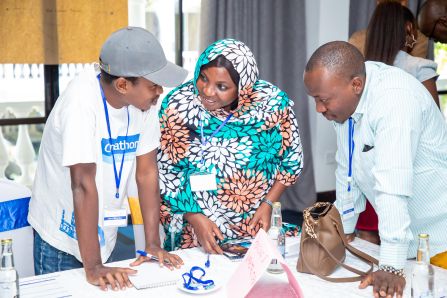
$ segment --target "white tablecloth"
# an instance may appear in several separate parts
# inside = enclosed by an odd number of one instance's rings
[[[15,265],[20,277],[34,276],[34,263],[32,262],[33,250],[33,233],[32,229],[27,223],[28,206],[27,203],[31,195],[31,191],[26,187],[19,184],[13,181],[5,179],[0,179],[0,205],[3,204],[1,211],[1,219],[0,239],[12,238],[13,242],[13,249]],[[18,212],[8,212],[10,208],[14,209],[13,205],[17,202],[22,209],[20,213]],[[18,215],[22,218],[17,218]]]
[[[74,297],[124,297],[128,298],[135,297],[192,297],[193,295],[184,292],[172,286],[141,290],[137,290],[133,288],[115,292],[111,290],[104,292],[86,282],[83,269],[68,271],[29,278],[21,279],[21,297],[58,297],[70,295]],[[349,283],[330,283],[308,274],[298,273],[295,268],[298,256],[299,238],[288,238],[286,259],[303,291],[305,297],[372,297],[372,287],[362,290],[358,289],[359,282]],[[223,256],[211,255],[211,267],[217,267],[217,275],[215,281],[223,284],[223,287],[205,297],[227,297],[225,284],[239,263],[230,261]],[[273,287],[287,283],[287,278],[285,274],[275,275],[265,273],[256,286]],[[177,252],[185,260],[200,260],[204,263],[207,255],[197,248]],[[377,257],[379,250],[378,246],[357,238],[353,243],[354,246],[371,255]],[[436,267],[435,285],[439,288],[447,286],[447,271]],[[411,280],[411,268],[415,261],[409,261],[406,268],[407,278],[407,285],[405,290],[404,297],[410,297]],[[355,265],[359,268],[366,269],[367,265],[361,263],[348,253],[346,260],[348,264]],[[343,269],[338,269],[333,276],[349,276],[348,272]],[[112,264],[118,266],[127,266],[133,260],[127,260]],[[186,272],[190,268],[179,269],[179,274]],[[155,269],[153,275],[157,274]]]

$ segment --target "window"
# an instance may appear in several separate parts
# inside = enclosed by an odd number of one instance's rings
[[[195,65],[199,54],[199,29],[201,0],[189,0],[185,1],[171,0],[146,0],[145,28],[154,34],[160,41],[166,54],[167,59],[176,63],[182,66],[189,71],[188,79],[192,78]]]
[[[183,2],[183,45],[182,58],[183,67],[189,71],[189,78],[193,77],[195,67],[198,57],[200,54],[199,36],[200,28],[200,16],[201,0],[189,0]]]
[[[38,151],[45,121],[59,94],[63,92],[70,80],[87,67],[92,67],[92,64],[72,64],[49,65],[37,64],[0,64],[0,178],[4,175],[10,179],[20,179],[22,184],[31,186],[35,168],[35,161]],[[185,67],[189,72],[189,77],[192,77],[194,68],[199,52],[199,40],[200,0],[128,0],[128,25],[143,27],[154,33],[161,43],[166,54],[167,59]],[[170,91],[165,89],[165,94]]]
[[[0,177],[5,176],[10,179],[24,178],[21,182],[25,184],[31,184],[32,174],[23,173],[21,169],[30,169],[32,172],[33,161],[38,151],[43,130],[46,115],[45,108],[45,76],[47,72],[43,64],[0,64],[0,159],[4,159],[0,166]]]

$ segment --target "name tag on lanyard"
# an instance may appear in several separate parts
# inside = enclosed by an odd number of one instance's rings
[[[346,197],[343,202],[342,213],[343,220],[352,218],[355,214],[353,193],[352,190],[352,168],[354,149],[355,145],[354,140],[354,123],[352,118],[350,116],[349,121],[348,140],[349,144],[348,149],[349,147],[348,158],[348,166],[347,189],[347,199]]]
[[[342,214],[343,220],[346,220],[351,218],[354,217],[355,212],[354,204],[353,195],[352,191],[349,191],[348,194],[347,198],[343,201],[342,210]]]
[[[196,191],[203,191],[216,190],[217,188],[216,177],[216,173],[204,172],[193,173],[190,177],[190,183],[191,191],[195,192]],[[230,119],[233,116],[230,113],[227,117],[220,125],[211,135],[209,138],[205,138],[204,134],[202,113],[200,113],[200,120],[199,124],[201,133],[201,152],[200,150],[201,159],[200,164],[204,166],[204,148],[209,141],[215,136]]]
[[[217,190],[216,175],[215,173],[209,173],[206,172],[202,173],[195,173],[190,176],[190,181],[191,191],[202,191]]]
[[[127,226],[127,210],[123,208],[119,209],[108,209],[104,210],[103,225],[103,227],[123,227]]]

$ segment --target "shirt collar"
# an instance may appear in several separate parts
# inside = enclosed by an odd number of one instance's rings
[[[358,104],[355,111],[354,112],[351,116],[356,124],[361,118],[365,112],[366,108],[366,103],[368,99],[368,91],[367,93],[370,83],[371,76],[370,74],[372,71],[371,67],[373,66],[368,63],[370,62],[366,62],[365,64],[366,70],[365,85],[363,89],[363,91]]]

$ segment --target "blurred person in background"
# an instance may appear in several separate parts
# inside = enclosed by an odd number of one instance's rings
[[[418,33],[416,39],[416,43],[411,53],[415,57],[427,58],[428,43],[428,39],[425,35]],[[355,32],[350,37],[348,42],[354,45],[363,55],[365,52],[366,33],[367,29],[363,29]],[[408,6],[408,0],[377,0],[377,5],[381,3],[391,2],[395,2],[399,3],[404,6]]]
[[[423,33],[429,38],[442,43],[447,43],[447,0],[427,0],[421,7],[420,11],[418,15],[418,24],[421,31]]]

